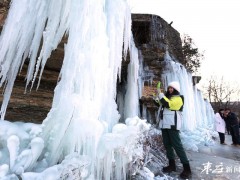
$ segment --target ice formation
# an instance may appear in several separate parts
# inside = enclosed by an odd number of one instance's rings
[[[39,74],[39,82],[47,60],[64,35],[68,35],[68,41],[65,45],[64,59],[60,74],[60,80],[56,86],[51,110],[44,121],[37,137],[33,137],[28,146],[21,146],[20,141],[17,135],[12,135],[6,140],[10,158],[10,171],[27,179],[32,176],[24,172],[29,171],[36,171],[41,163],[46,167],[52,166],[62,161],[67,155],[75,153],[89,157],[85,173],[86,177],[96,173],[97,179],[111,179],[115,173],[116,179],[126,178],[128,163],[132,160],[138,136],[142,129],[146,130],[150,126],[142,124],[140,119],[136,117],[138,113],[138,51],[133,42],[131,31],[131,13],[126,0],[118,0],[114,1],[108,0],[73,0],[69,1],[61,0],[42,1],[34,0],[27,0],[21,1],[13,0],[10,7],[9,14],[1,35],[0,57],[1,67],[1,85],[5,85],[4,99],[1,109],[1,119],[4,119],[7,106],[15,79],[26,58],[30,58],[26,80],[26,88],[32,80],[32,85]],[[127,89],[124,113],[125,118],[133,118],[134,122],[124,128],[120,125],[116,125],[120,117],[116,102],[116,89],[117,81],[120,77],[122,59],[126,57],[129,48],[131,52],[130,55],[129,72]],[[36,61],[39,48],[40,52]],[[116,164],[114,169],[112,163]]]

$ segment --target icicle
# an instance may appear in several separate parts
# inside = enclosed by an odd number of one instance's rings
[[[55,0],[51,0],[49,4],[48,19],[47,24],[45,30],[43,34],[43,43],[39,58],[37,63],[33,81],[32,86],[37,76],[39,68],[41,67],[38,83],[37,89],[38,88],[40,84],[40,80],[47,60],[50,56],[52,51],[57,48],[57,46],[62,39],[63,36],[67,28],[69,28],[68,25],[69,23],[67,17],[68,19],[69,9],[69,2],[71,1]]]
[[[10,157],[10,169],[12,169],[15,163],[15,161],[18,155],[19,147],[20,144],[19,139],[17,136],[13,135],[9,137],[7,141],[7,145]]]
[[[128,71],[127,88],[126,97],[125,95],[124,115],[125,119],[129,117],[133,117],[138,116],[139,101],[138,86],[138,76],[139,64],[138,51],[134,44],[133,39],[131,43],[131,47],[130,56],[131,60],[128,66]]]

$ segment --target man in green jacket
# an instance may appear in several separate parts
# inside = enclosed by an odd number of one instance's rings
[[[163,168],[163,172],[168,172],[176,171],[175,158],[173,149],[174,150],[180,159],[180,160],[183,165],[183,171],[180,175],[181,178],[186,179],[190,178],[191,176],[191,171],[188,158],[187,157],[180,138],[179,131],[181,129],[182,119],[182,114],[181,112],[183,108],[183,98],[180,94],[180,86],[179,82],[175,81],[169,83],[168,88],[166,94],[164,94],[158,90],[160,103],[162,104],[161,111],[161,117],[159,125],[162,131],[163,144],[164,144],[169,161],[169,165],[168,166]]]

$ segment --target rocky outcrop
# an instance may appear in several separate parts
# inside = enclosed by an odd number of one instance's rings
[[[132,14],[132,29],[136,46],[142,51],[144,58],[145,62],[151,61],[153,66],[159,65],[158,62],[163,60],[166,49],[173,57],[172,58],[177,60],[181,62],[183,59],[182,49],[182,45],[179,32],[175,30],[172,26],[159,16],[155,15],[141,14]]]
[[[6,18],[10,3],[10,0],[0,0],[0,30],[1,30],[4,23],[5,19]]]

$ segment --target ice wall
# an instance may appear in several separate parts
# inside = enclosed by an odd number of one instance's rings
[[[15,173],[22,174],[26,171],[31,171],[43,160],[47,161],[47,166],[52,166],[62,161],[67,155],[76,153],[87,157],[88,175],[96,175],[97,179],[126,179],[127,169],[128,164],[132,159],[140,128],[144,129],[141,120],[137,118],[138,112],[138,87],[137,83],[138,73],[138,51],[133,42],[131,31],[131,13],[126,0],[41,0],[13,0],[11,6],[7,20],[2,32],[0,42],[0,66],[1,86],[5,85],[4,99],[1,109],[1,119],[4,119],[7,106],[15,79],[26,58],[30,58],[26,80],[26,87],[37,79],[39,74],[39,83],[47,60],[64,35],[68,35],[68,40],[64,48],[64,58],[59,80],[54,92],[52,107],[42,125],[43,131],[40,135],[43,139],[37,141],[41,152],[33,152],[35,147],[29,146],[32,150],[23,150],[26,157],[24,162],[19,156],[18,139],[13,136],[9,141],[9,148],[11,153],[10,166]],[[117,124],[120,117],[116,102],[116,90],[117,80],[120,76],[122,59],[126,57],[128,49],[130,52],[130,63],[128,69],[128,79],[124,107],[124,118],[134,118],[126,120],[127,125]],[[28,173],[22,177],[28,177]],[[18,163],[14,164],[16,158]],[[27,159],[32,159],[31,163]]]
[[[167,50],[165,57],[165,62],[164,60],[165,66],[165,70],[162,75],[162,80],[165,88],[167,88],[168,83],[172,81],[178,81],[180,84],[181,90],[180,94],[184,95],[184,100],[183,119],[182,130],[189,130],[191,131],[197,128],[208,128],[212,127],[214,119],[214,112],[211,106],[203,97],[201,91],[198,90],[196,86],[193,86],[192,78],[192,74],[188,72],[187,71],[184,66],[177,62],[172,60],[171,56],[169,54]]]

